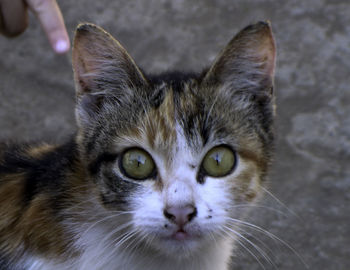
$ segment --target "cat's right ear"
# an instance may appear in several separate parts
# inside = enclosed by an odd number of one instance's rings
[[[72,60],[77,99],[77,106],[78,120],[83,121],[90,121],[96,114],[102,105],[105,98],[111,96],[121,102],[133,95],[136,90],[147,86],[147,82],[141,71],[127,52],[118,41],[114,39],[111,35],[98,26],[91,24],[80,24],[76,31],[73,45]]]

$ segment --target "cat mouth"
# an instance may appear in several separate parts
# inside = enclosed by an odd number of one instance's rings
[[[190,234],[183,229],[179,229],[179,230],[175,232],[172,236],[172,238],[178,241],[185,241],[190,239],[193,238]]]
[[[185,242],[199,240],[197,239],[201,237],[200,236],[192,233],[182,228],[179,228],[178,230],[173,233],[170,237],[173,241],[174,240],[178,242]]]

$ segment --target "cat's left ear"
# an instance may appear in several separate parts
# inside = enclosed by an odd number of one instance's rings
[[[96,115],[103,104],[105,98],[112,97],[120,102],[123,102],[135,94],[138,90],[147,88],[148,83],[141,71],[127,52],[118,41],[114,39],[111,35],[98,26],[91,24],[80,24],[77,28],[74,40],[72,56],[72,60],[77,98],[77,104],[78,120],[89,121]]]
[[[270,23],[266,22],[260,22],[249,26],[244,29],[235,36],[217,58],[212,66],[206,74],[204,78],[203,83],[207,84],[225,86],[223,88],[232,91],[249,92],[249,90],[265,90],[271,94],[273,89],[273,81],[275,69],[276,53],[276,47],[271,28]]]

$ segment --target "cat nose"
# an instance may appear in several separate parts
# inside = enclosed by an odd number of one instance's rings
[[[192,220],[197,214],[197,208],[192,205],[187,205],[185,206],[173,206],[165,208],[163,213],[166,218],[175,223],[181,227]]]

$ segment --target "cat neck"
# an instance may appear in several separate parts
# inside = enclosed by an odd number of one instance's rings
[[[215,240],[215,244],[212,243],[207,245],[195,254],[186,258],[179,259],[173,253],[173,257],[164,255],[157,251],[146,246],[139,246],[137,249],[123,250],[123,248],[117,249],[113,254],[107,253],[105,249],[96,249],[96,246],[87,247],[80,259],[82,263],[78,270],[89,269],[94,269],[98,270],[107,269],[117,269],[140,270],[148,269],[157,270],[199,270],[197,269],[206,270],[227,270],[228,264],[233,248],[232,241],[225,239],[218,240]]]

